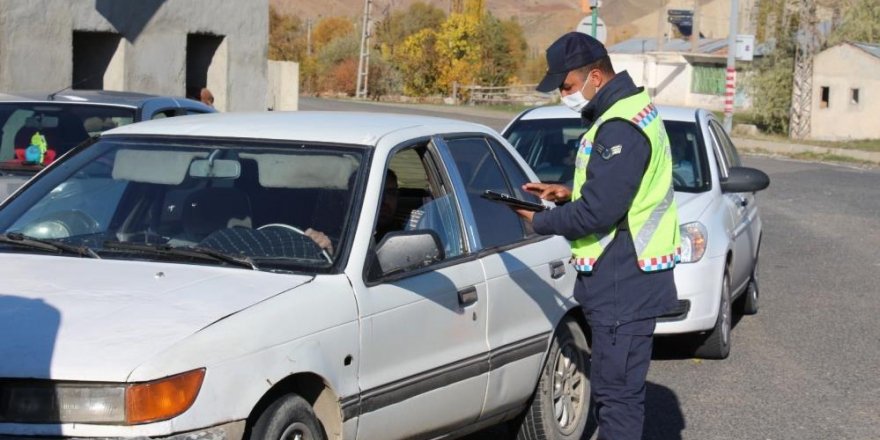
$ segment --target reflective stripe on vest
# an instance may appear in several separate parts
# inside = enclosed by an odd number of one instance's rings
[[[646,92],[642,92],[619,101],[603,113],[581,139],[577,153],[572,200],[580,199],[580,188],[587,180],[587,168],[594,145],[595,137],[602,124],[613,119],[622,119],[630,122],[640,130],[650,142],[651,157],[627,215],[627,220],[637,256],[640,269],[647,272],[670,269],[680,260],[679,228],[672,184],[671,157],[668,138],[661,119]],[[602,234],[592,234],[572,242],[572,264],[579,272],[591,272],[607,246],[616,235],[617,226]],[[613,146],[603,145],[607,149]]]

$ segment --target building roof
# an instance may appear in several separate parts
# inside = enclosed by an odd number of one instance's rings
[[[863,43],[859,42],[851,42],[851,44],[866,52],[871,55],[875,57],[880,58],[880,45],[876,44]]]
[[[634,38],[615,44],[607,49],[611,53],[640,54],[650,52],[656,52],[658,47],[656,38]],[[697,52],[701,54],[726,55],[727,43],[726,39],[700,39],[698,45]],[[690,40],[680,39],[664,40],[662,50],[666,52],[690,52],[691,48],[691,44]]]

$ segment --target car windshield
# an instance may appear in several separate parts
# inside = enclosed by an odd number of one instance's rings
[[[0,212],[0,234],[20,241],[0,241],[0,252],[33,252],[21,243],[21,239],[36,239],[68,246],[78,246],[101,258],[162,259],[201,263],[219,256],[250,262],[255,268],[307,271],[331,267],[336,256],[303,234],[310,228],[325,235],[337,253],[343,248],[356,192],[354,187],[362,168],[362,148],[207,140],[185,142],[172,140],[104,138],[64,161],[7,203]],[[187,260],[198,251],[209,258]]]
[[[0,128],[2,128],[2,140],[0,140],[0,169],[17,169],[29,165],[46,165],[53,160],[94,135],[111,128],[133,123],[136,110],[132,108],[90,104],[47,103],[18,102],[20,103],[0,103]],[[43,138],[48,153],[44,153],[42,163],[38,163],[33,159],[26,156],[26,150],[38,138]]]
[[[541,181],[550,182],[561,182],[571,185],[573,180],[575,157],[580,137],[586,130],[579,118],[555,118],[551,119],[521,120],[517,121],[506,131],[505,136],[533,169]],[[705,158],[696,124],[692,122],[666,120],[664,124],[671,143],[673,163],[674,190],[686,192],[700,192],[706,190],[709,184]]]

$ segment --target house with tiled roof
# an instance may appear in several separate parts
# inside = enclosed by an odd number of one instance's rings
[[[825,140],[866,139],[880,139],[880,124],[877,119],[880,112],[880,44],[872,44],[856,42],[844,42],[826,49],[815,56],[813,63],[813,87],[810,138]]]

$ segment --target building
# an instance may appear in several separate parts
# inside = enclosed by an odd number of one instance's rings
[[[880,45],[852,42],[845,42],[829,48],[816,55],[813,61],[813,92],[810,124],[810,138],[823,140],[880,139],[880,124],[875,123],[880,112]]]
[[[724,104],[728,39],[700,39],[694,49],[690,41],[681,39],[666,40],[660,49],[655,38],[634,38],[609,47],[609,54],[616,71],[626,70],[632,77],[635,83],[646,88],[656,102],[660,104],[708,108],[714,110],[723,110]],[[738,75],[735,106],[741,109],[750,107],[750,101],[742,86],[742,77]],[[762,49],[758,48],[747,54],[748,58],[761,55]],[[737,67],[739,71],[745,64],[738,62]]]
[[[0,0],[0,92],[51,91],[67,88],[133,91],[165,95],[197,97],[201,87],[208,87],[215,97],[215,107],[221,110],[266,110],[268,99],[268,0]]]

